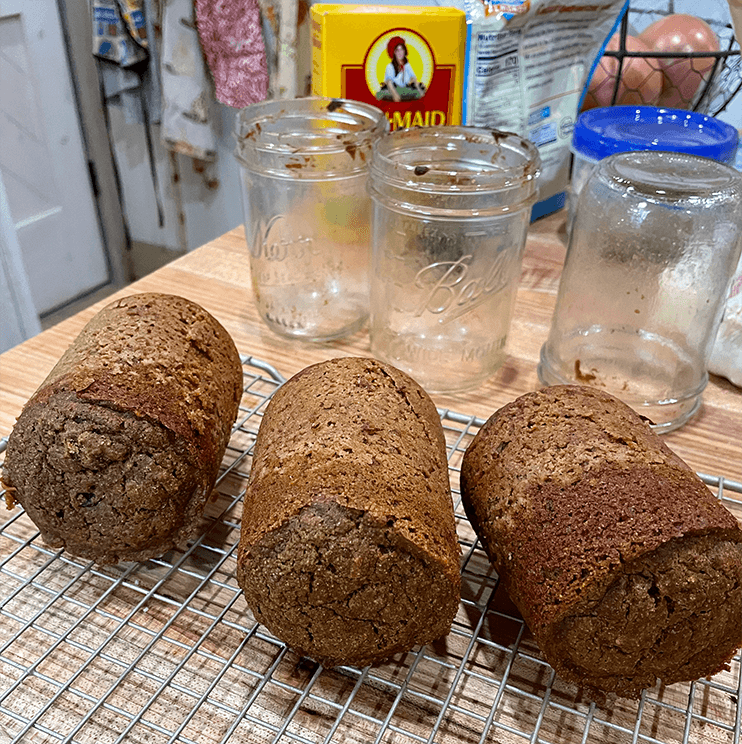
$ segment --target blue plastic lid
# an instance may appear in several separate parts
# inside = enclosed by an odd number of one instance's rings
[[[687,110],[671,109],[648,106],[616,106],[590,109],[579,116],[574,128],[572,144],[573,150],[582,156],[595,160],[600,160],[614,153],[641,150],[656,150],[680,152],[701,156],[729,164],[733,162],[740,137],[734,127],[715,118]]]

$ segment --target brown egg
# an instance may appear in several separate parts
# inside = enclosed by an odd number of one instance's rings
[[[717,36],[706,22],[694,16],[686,14],[673,14],[665,17],[651,24],[638,37],[654,51],[687,53],[720,50]],[[690,58],[666,58],[656,60],[663,70],[665,79],[662,93],[659,99],[659,104],[667,107],[686,108],[691,104],[702,82],[708,78],[715,61],[713,57]]]
[[[638,57],[625,57],[621,70],[621,79],[615,105],[656,105],[662,90],[663,75],[653,64],[657,60],[648,60]],[[619,59],[609,56],[603,56],[591,79],[583,106],[583,110],[596,107],[610,106],[612,102],[613,92],[619,67]],[[626,51],[650,53],[650,49],[638,38],[626,35]],[[611,38],[605,50],[618,51],[620,43],[620,38],[618,33]]]

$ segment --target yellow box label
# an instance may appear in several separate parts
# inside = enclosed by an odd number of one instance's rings
[[[462,123],[462,93],[466,29],[465,13],[453,8],[429,7],[317,4],[312,7],[312,92],[316,95],[346,98],[372,104],[384,110],[392,129],[414,126],[433,126]]]

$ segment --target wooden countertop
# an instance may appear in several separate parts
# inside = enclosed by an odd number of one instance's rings
[[[28,517],[0,510],[0,741],[152,741],[212,744],[231,742],[341,741],[347,744],[434,740],[443,744],[475,744],[484,741],[511,744],[534,738],[567,744],[629,741],[632,732],[669,744],[703,741],[731,744],[738,712],[739,660],[711,682],[665,687],[640,702],[616,701],[603,708],[552,676],[504,591],[496,591],[492,572],[463,515],[458,518],[464,546],[461,608],[451,633],[421,656],[411,652],[363,671],[319,670],[256,629],[235,582],[234,550],[239,533],[239,517],[229,501],[244,488],[246,473],[238,468],[227,476],[207,510],[216,521],[207,534],[209,542],[144,563],[102,568],[53,553],[41,543]],[[367,332],[323,346],[294,342],[276,336],[259,320],[251,296],[248,257],[242,230],[237,229],[164,267],[117,294],[157,291],[183,295],[203,305],[227,327],[241,352],[269,362],[287,378],[308,364],[341,355],[370,353]],[[433,397],[439,407],[484,418],[514,397],[537,388],[536,363],[548,331],[565,250],[563,213],[536,222],[530,229],[505,366],[476,392]],[[700,413],[665,441],[696,470],[742,482],[742,392],[722,379],[711,380]],[[79,313],[0,356],[0,437],[8,434],[20,410],[82,327],[108,299]]]
[[[119,297],[139,291],[159,291],[183,295],[201,304],[218,318],[231,333],[240,351],[270,362],[286,377],[317,361],[348,354],[370,355],[368,333],[364,330],[345,340],[316,345],[276,337],[259,319],[252,299],[248,257],[241,227],[226,234],[158,270],[117,293]],[[515,310],[508,343],[508,359],[502,368],[480,389],[468,393],[432,396],[439,407],[486,418],[497,408],[521,394],[538,388],[536,369],[540,349],[547,335],[565,252],[564,213],[560,212],[533,223],[529,232]],[[738,482],[742,481],[742,390],[715,376],[705,391],[701,411],[680,430],[665,435],[665,441],[696,470],[713,475],[721,475]],[[38,386],[79,330],[109,298],[79,313],[0,356],[0,435],[7,436],[22,406]]]

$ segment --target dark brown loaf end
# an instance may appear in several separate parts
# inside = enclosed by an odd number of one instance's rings
[[[425,392],[406,375],[392,367],[368,358],[343,358],[314,365],[297,374],[275,393],[261,422],[243,511],[237,577],[256,619],[295,650],[327,666],[350,664],[362,666],[448,634],[460,597],[459,554],[447,467],[444,435],[436,409]]]
[[[214,483],[238,409],[242,388],[241,364],[235,345],[226,330],[202,307],[181,297],[153,293],[133,295],[107,305],[88,323],[26,405],[9,437],[3,479],[14,499],[21,503],[48,544],[103,564],[125,560],[145,560],[186,542],[198,525]]]
[[[742,530],[733,516],[679,457],[627,406],[606,393],[590,387],[556,386],[523,396],[497,411],[480,430],[463,457],[461,476],[462,497],[466,512],[510,595],[549,662],[563,679],[592,690],[636,697],[659,679],[667,684],[709,676],[722,670],[742,643]]]

